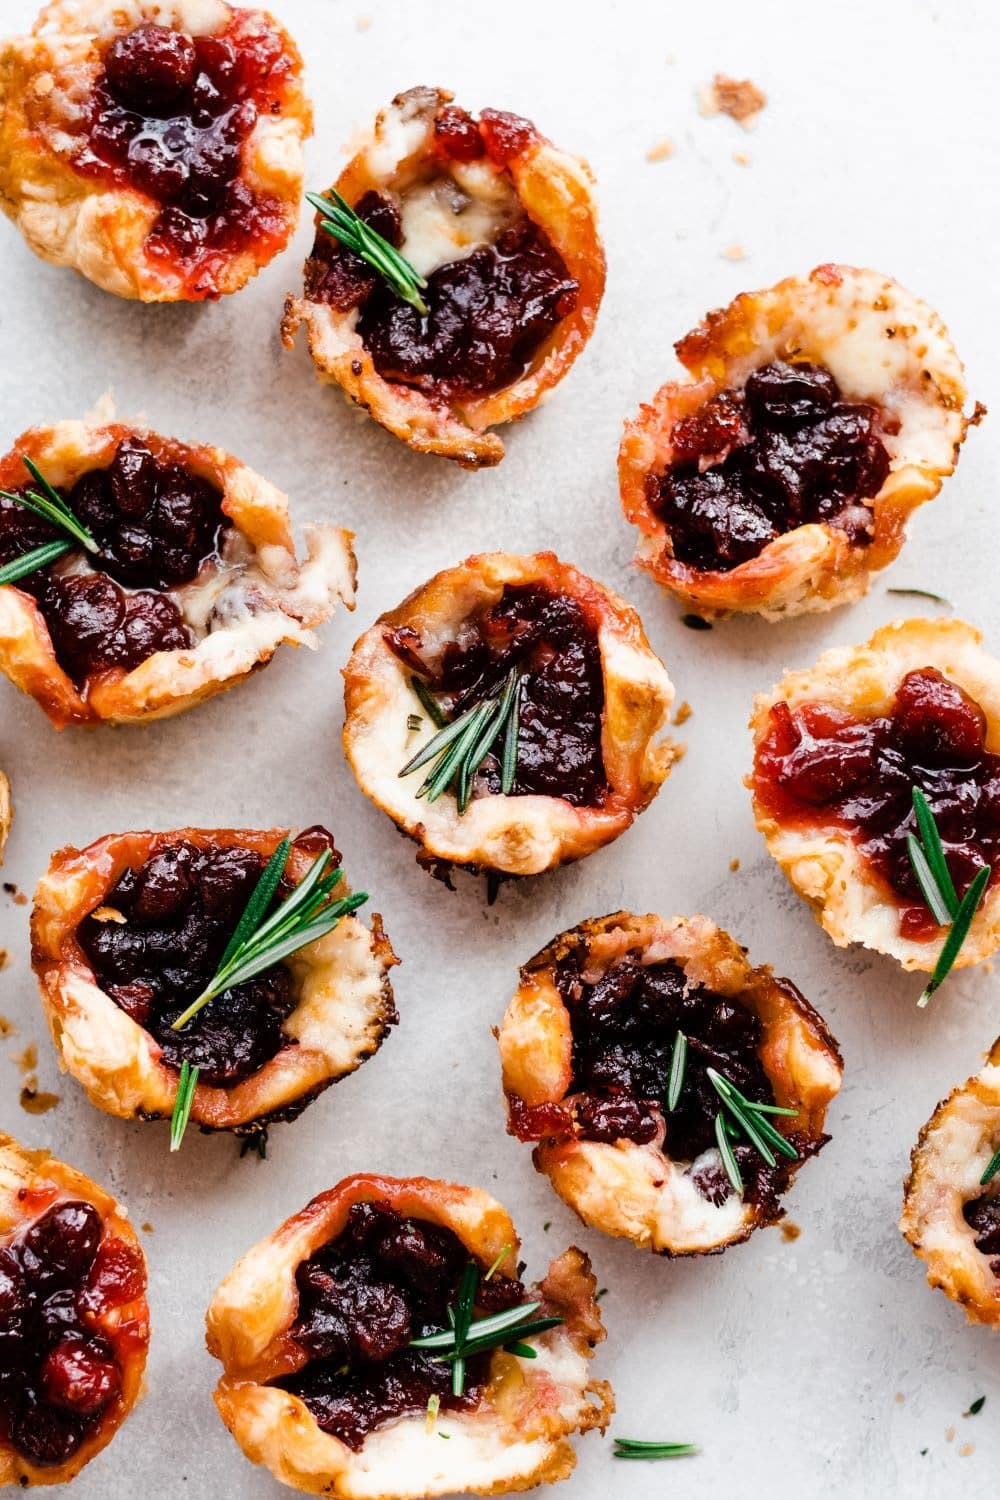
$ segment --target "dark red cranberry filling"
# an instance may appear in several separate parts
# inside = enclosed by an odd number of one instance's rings
[[[871,404],[845,401],[830,371],[813,364],[775,361],[751,374],[744,388],[723,391],[694,414],[679,421],[672,432],[673,460],[665,473],[648,477],[649,504],[668,529],[675,559],[703,571],[728,571],[758,555],[770,541],[800,525],[823,522],[844,531],[853,545],[866,546],[875,534],[871,499],[882,489],[891,462],[880,435],[888,430],[881,411]]]
[[[783,701],[771,708],[771,726],[756,755],[755,788],[759,801],[783,823],[832,824],[849,830],[862,854],[901,902],[900,931],[909,938],[928,941],[940,932],[925,903],[908,854],[907,839],[916,829],[911,797],[914,785],[924,792],[940,832],[948,866],[960,896],[983,864],[995,869],[1000,858],[1000,757],[985,750],[986,722],[981,706],[933,667],[907,673],[887,716],[861,720],[822,703],[805,704],[793,712]]]
[[[172,1025],[211,980],[266,862],[254,851],[233,847],[202,849],[183,841],[160,850],[137,869],[126,870],[102,903],[126,917],[125,923],[88,917],[78,927],[78,939],[103,990],[161,1046],[163,1063],[178,1070],[184,1060],[199,1067],[202,1083],[229,1088],[250,1076],[293,1041],[282,1028],[298,998],[291,972],[279,965],[217,996],[178,1032]],[[334,845],[325,830],[312,830],[295,841],[312,852]],[[290,887],[284,884],[278,895],[287,895]],[[341,858],[333,849],[333,868]]]
[[[576,306],[580,286],[543,232],[526,217],[502,232],[496,242],[433,271],[422,295],[429,311],[424,315],[399,298],[354,252],[345,248],[320,229],[306,271],[307,296],[344,310],[361,306],[358,330],[379,374],[387,380],[411,384],[430,394],[455,395],[488,393],[513,383],[524,374],[541,343]],[[388,198],[370,191],[358,203],[357,212],[396,248],[403,241],[399,208]]]
[[[180,464],[158,458],[136,438],[125,438],[108,468],[88,471],[63,497],[100,546],[100,556],[85,554],[94,573],[74,574],[63,559],[20,580],[17,586],[35,597],[47,624],[58,661],[78,684],[89,676],[117,667],[130,671],[158,650],[181,649],[194,639],[175,603],[158,591],[183,585],[196,577],[204,563],[218,554],[227,524],[221,508],[221,491]],[[13,501],[0,498],[0,563],[6,563],[47,542],[66,539],[67,534]],[[26,484],[15,494],[33,488]]]
[[[963,1211],[964,1220],[974,1232],[976,1248],[985,1256],[990,1258],[991,1269],[995,1275],[1000,1275],[1000,1197],[992,1194],[986,1194],[965,1204]]]
[[[760,1020],[746,1008],[687,980],[683,967],[672,960],[645,966],[629,956],[618,961],[595,984],[582,978],[578,956],[559,964],[554,977],[572,1026],[572,1078],[565,1102],[531,1107],[514,1098],[511,1109],[513,1131],[525,1140],[564,1135],[611,1144],[622,1139],[645,1145],[653,1140],[665,1120],[664,1152],[676,1162],[692,1162],[716,1145],[715,1120],[722,1105],[706,1071],[710,1067],[725,1075],[748,1099],[774,1104],[773,1090],[758,1054],[764,1036]],[[773,1169],[749,1145],[733,1143],[749,1202],[772,1206],[788,1184],[792,1164],[782,1158]],[[702,1164],[689,1174],[701,1195],[722,1204],[733,1190],[722,1167]],[[688,1038],[687,1063],[678,1108],[668,1113],[666,1101],[673,1049],[678,1030]],[[801,1155],[815,1148],[802,1137],[789,1134]]]
[[[456,715],[494,689],[516,665],[521,671],[519,732],[514,796],[535,794],[563,798],[576,806],[601,806],[608,793],[601,743],[604,703],[604,686],[597,632],[577,599],[535,585],[507,587],[498,603],[463,627],[460,638],[445,647],[435,673],[423,661],[420,638],[411,628],[387,631],[387,643],[427,681],[450,716]],[[501,790],[499,741],[476,780],[478,791],[495,793]]]
[[[123,1377],[114,1349],[98,1329],[98,1317],[141,1296],[144,1282],[140,1257],[130,1246],[113,1238],[102,1243],[103,1225],[97,1210],[88,1202],[67,1201],[53,1206],[10,1243],[0,1246],[0,1439],[7,1441],[29,1462],[42,1467],[61,1465],[74,1454],[120,1395]]]
[[[164,205],[145,248],[185,261],[251,248],[285,232],[285,213],[280,201],[250,189],[240,178],[243,145],[262,115],[279,113],[292,63],[278,31],[237,15],[224,34],[195,37],[149,22],[117,37],[105,54],[105,66],[86,104],[86,138],[73,162],[79,171],[132,186]]]
[[[438,1396],[441,1411],[469,1411],[480,1403],[488,1377],[490,1354],[474,1356],[467,1363],[464,1395],[455,1398],[451,1388],[451,1367],[407,1346],[411,1340],[445,1328],[469,1254],[450,1229],[398,1215],[387,1203],[354,1204],[342,1235],[297,1267],[298,1314],[290,1333],[309,1358],[301,1370],[274,1383],[301,1398],[319,1425],[357,1452],[368,1435],[382,1424],[409,1413],[424,1412],[431,1396]],[[526,1298],[521,1282],[496,1274],[480,1281],[476,1308],[483,1315],[513,1307]]]

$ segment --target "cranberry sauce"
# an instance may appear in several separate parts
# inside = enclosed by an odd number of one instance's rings
[[[24,577],[17,586],[34,596],[45,619],[59,663],[76,682],[112,668],[133,669],[158,650],[180,649],[193,642],[176,603],[158,592],[192,582],[205,562],[218,553],[225,530],[221,491],[177,462],[157,457],[137,438],[124,438],[108,468],[89,471],[62,497],[98,543],[100,555],[85,554],[93,572],[75,574],[64,559]],[[0,563],[5,564],[49,541],[66,540],[68,534],[15,502],[0,497]],[[36,488],[25,483],[16,494]]]
[[[575,309],[580,286],[544,233],[525,215],[501,231],[495,242],[434,270],[422,295],[429,311],[424,316],[400,298],[363,260],[320,228],[306,271],[306,295],[341,310],[361,307],[358,331],[381,377],[448,398],[488,393],[503,388],[523,376],[539,347],[561,320]],[[444,106],[435,119],[435,156],[445,176],[450,162],[467,162],[484,158],[500,169],[538,136],[530,122],[500,112],[485,110],[478,121],[455,106]],[[399,199],[369,191],[356,203],[357,213],[405,255]],[[468,201],[457,181],[454,185],[456,214]]]
[[[742,390],[724,390],[694,414],[678,421],[672,432],[673,459],[667,471],[647,479],[649,504],[669,530],[675,559],[703,571],[728,571],[757,556],[770,541],[800,525],[822,521],[843,531],[854,546],[871,542],[875,526],[870,503],[887,478],[891,461],[879,434],[889,430],[877,406],[845,401],[831,373],[816,364],[775,361],[751,374]]]
[[[922,788],[940,831],[947,863],[960,896],[981,866],[1000,867],[1000,757],[985,750],[986,720],[979,705],[938,671],[929,667],[905,675],[888,715],[861,720],[823,703],[805,704],[793,712],[784,701],[772,706],[770,727],[755,756],[754,790],[763,807],[784,824],[835,825],[848,830],[867,861],[901,903],[900,932],[917,941],[934,939],[940,932],[924,901],[908,855],[907,837],[917,831],[912,805],[912,787]]]
[[[438,1396],[441,1411],[472,1410],[480,1403],[488,1377],[490,1353],[472,1356],[467,1363],[464,1395],[451,1394],[451,1366],[408,1347],[410,1341],[448,1327],[448,1307],[454,1303],[469,1254],[452,1230],[400,1216],[386,1203],[354,1204],[343,1233],[297,1267],[298,1315],[290,1333],[309,1358],[301,1370],[274,1383],[301,1398],[320,1426],[357,1452],[370,1432],[404,1414],[425,1412],[430,1397]],[[503,1311],[525,1300],[521,1282],[495,1274],[487,1281],[481,1277],[475,1305],[482,1315]]]
[[[122,1240],[103,1238],[102,1218],[90,1203],[65,1200],[53,1206],[11,1242],[0,1245],[0,1442],[7,1442],[27,1461],[40,1467],[64,1464],[78,1449],[121,1395],[122,1373],[114,1349],[99,1330],[99,1319],[112,1309],[136,1300],[143,1294],[145,1280],[140,1254]]]
[[[514,795],[536,794],[563,798],[575,806],[602,805],[608,790],[601,745],[604,698],[603,674],[596,631],[580,602],[568,595],[556,593],[538,585],[508,586],[497,604],[462,627],[461,638],[445,647],[436,673],[431,673],[421,658],[421,640],[415,631],[406,627],[385,633],[389,646],[425,677],[433,693],[442,695],[442,706],[452,718],[495,688],[515,665],[520,671],[520,710]],[[498,742],[475,782],[479,791],[495,793],[501,790]]]
[[[716,1145],[715,1121],[722,1104],[705,1070],[714,1067],[751,1100],[774,1104],[773,1089],[757,1054],[764,1034],[759,1019],[744,1007],[687,980],[683,967],[673,960],[644,966],[631,957],[620,958],[596,984],[581,978],[579,958],[571,957],[557,968],[555,979],[572,1024],[572,1079],[564,1103],[530,1106],[511,1100],[511,1129],[523,1140],[566,1135],[611,1144],[622,1139],[645,1145],[656,1138],[661,1120],[665,1122],[664,1152],[675,1162],[693,1162]],[[790,1161],[782,1160],[772,1169],[750,1145],[733,1143],[749,1201],[772,1204],[788,1183]],[[699,1192],[714,1203],[723,1203],[733,1190],[721,1164],[701,1163],[689,1174]],[[673,1048],[679,1030],[687,1037],[688,1049],[682,1091],[675,1111],[667,1112],[666,1101]],[[802,1155],[811,1145],[789,1134]]]
[[[995,1276],[1000,1274],[1000,1197],[993,1193],[987,1192],[980,1197],[966,1203],[963,1212],[964,1220],[974,1232],[976,1248],[984,1255],[990,1258],[990,1266]]]
[[[209,983],[267,861],[256,852],[238,847],[200,849],[185,840],[158,850],[140,868],[126,870],[102,904],[127,918],[123,923],[89,916],[78,926],[77,937],[102,989],[161,1046],[163,1063],[178,1070],[184,1060],[199,1067],[201,1083],[228,1088],[252,1075],[292,1041],[281,1028],[297,1003],[291,971],[279,965],[217,996],[178,1032],[172,1024]],[[325,830],[313,830],[295,843],[318,855],[324,847],[334,848]],[[340,856],[333,850],[332,869],[340,864]],[[291,887],[283,883],[278,890],[286,896]]]
[[[297,70],[297,58],[287,50],[282,34],[250,13],[236,14],[225,31],[215,36],[192,36],[154,23],[144,23],[114,39],[104,58],[104,67],[85,105],[85,137],[73,161],[80,172],[134,188],[162,206],[145,247],[149,254],[183,264],[198,281],[192,288],[193,295],[214,295],[214,275],[228,254],[265,249],[286,236],[285,210],[279,200],[251,189],[240,177],[242,149],[260,117],[281,113],[289,79]]]

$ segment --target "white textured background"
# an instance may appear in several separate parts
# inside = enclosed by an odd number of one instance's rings
[[[52,1148],[123,1196],[137,1224],[147,1220],[154,1330],[147,1399],[75,1486],[76,1500],[277,1499],[278,1485],[246,1463],[217,1418],[209,1396],[217,1370],[202,1348],[202,1314],[214,1288],[236,1256],[319,1190],[357,1169],[437,1175],[483,1184],[514,1211],[531,1271],[574,1239],[595,1257],[609,1332],[595,1369],[616,1384],[619,1435],[701,1442],[702,1456],[669,1465],[616,1464],[598,1436],[586,1438],[564,1500],[718,1494],[949,1497],[993,1492],[1000,1453],[1000,1346],[931,1290],[895,1227],[910,1144],[938,1099],[971,1072],[998,1029],[997,980],[984,970],[952,978],[925,1015],[914,1008],[919,983],[886,961],[834,950],[764,853],[744,791],[751,695],[831,644],[858,641],[901,610],[885,583],[944,593],[1000,649],[993,483],[1000,449],[998,418],[971,432],[958,474],[915,520],[904,556],[859,607],[782,626],[744,621],[698,635],[680,626],[678,609],[629,566],[634,537],[619,513],[614,463],[621,422],[674,368],[671,342],[734,293],[835,258],[888,271],[940,309],[967,364],[972,394],[999,409],[996,109],[1000,22],[992,0],[717,1],[707,4],[579,0],[273,0],[303,48],[318,119],[308,177],[320,188],[338,171],[351,137],[395,91],[422,81],[450,86],[473,109],[489,104],[530,115],[559,144],[588,156],[597,174],[611,275],[593,343],[548,407],[511,432],[503,465],[476,476],[410,453],[315,382],[306,353],[283,353],[276,332],[284,292],[297,286],[310,231],[238,298],[198,309],[130,306],[32,258],[9,226],[0,223],[2,448],[28,425],[82,414],[110,387],[123,411],[182,438],[219,443],[288,490],[296,517],[336,518],[358,532],[359,612],[328,625],[318,654],[285,652],[265,675],[203,709],[146,730],[54,733],[36,706],[0,682],[0,762],[13,780],[17,810],[4,876],[29,892],[54,848],[132,826],[329,824],[404,961],[395,978],[402,1023],[375,1060],[273,1136],[269,1162],[241,1161],[232,1140],[190,1134],[179,1157],[168,1156],[165,1126],[126,1125],[94,1111],[71,1079],[59,1080],[28,969],[28,908],[0,894],[0,938],[12,959],[0,976],[0,1009],[19,1029],[0,1049],[0,1128]],[[521,962],[562,927],[618,907],[708,913],[800,985],[829,1021],[846,1054],[846,1087],[831,1113],[832,1142],[789,1197],[798,1241],[768,1230],[723,1257],[669,1264],[583,1229],[531,1169],[529,1150],[506,1138],[493,1038]],[[491,912],[468,880],[452,895],[416,868],[412,849],[358,792],[340,752],[340,669],[357,632],[434,570],[489,547],[552,548],[631,598],[694,716],[682,731],[690,750],[653,807],[617,845],[578,866],[504,892]],[[695,87],[718,69],[755,80],[771,98],[755,133],[696,113]],[[41,1085],[63,1095],[49,1116],[22,1114],[14,1052],[39,1042]],[[2,0],[3,26],[29,24],[31,0]],[[665,136],[677,143],[674,159],[650,164],[645,153]],[[961,1416],[978,1395],[988,1398],[979,1417]]]

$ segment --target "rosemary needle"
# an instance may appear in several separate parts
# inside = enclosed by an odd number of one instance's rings
[[[907,835],[907,850],[917,881],[928,907],[938,925],[948,929],[930,979],[917,1001],[919,1008],[925,1008],[954,965],[967,936],[992,874],[990,867],[981,865],[960,901],[947,864],[942,841],[931,808],[923,791],[915,785],[912,790],[912,800],[919,836]]]
[[[171,1122],[170,1151],[174,1153],[180,1149],[190,1117],[200,1071],[198,1066],[192,1067],[186,1059],[181,1065]]]
[[[645,1441],[622,1438],[614,1438],[613,1454],[615,1458],[642,1460],[651,1460],[670,1459],[696,1455],[701,1451],[697,1445],[686,1443]]]

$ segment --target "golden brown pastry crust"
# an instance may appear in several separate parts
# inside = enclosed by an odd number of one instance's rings
[[[911,1171],[905,1183],[900,1230],[927,1267],[927,1280],[963,1307],[970,1323],[1000,1325],[1000,1279],[992,1268],[996,1261],[975,1247],[976,1231],[964,1220],[964,1205],[990,1191],[979,1182],[1000,1143],[1000,1038],[988,1054],[982,1070],[940,1102],[921,1133],[911,1155]]]
[[[338,601],[353,609],[356,568],[351,532],[325,525],[306,528],[308,561],[297,563],[289,522],[287,499],[278,489],[221,449],[166,439],[142,427],[96,419],[28,429],[0,461],[0,488],[11,489],[30,481],[21,457],[30,457],[53,486],[70,486],[88,471],[109,465],[122,439],[137,436],[156,456],[165,455],[217,486],[223,492],[222,509],[232,528],[219,560],[206,565],[195,581],[168,592],[196,633],[196,646],[155,653],[134,670],[115,669],[91,678],[81,692],[58,663],[46,624],[32,596],[13,585],[0,586],[0,670],[42,707],[55,725],[135,722],[174,715],[230,687],[268,662],[281,643],[315,646],[312,629],[330,617]],[[214,591],[208,620],[204,622],[206,584]]]
[[[60,1200],[82,1200],[92,1204],[101,1215],[106,1234],[123,1241],[138,1254],[145,1269],[143,1251],[122,1206],[88,1177],[51,1156],[46,1150],[30,1150],[0,1131],[0,1245],[18,1234]],[[59,1484],[72,1479],[113,1437],[144,1391],[144,1374],[149,1338],[149,1313],[145,1292],[138,1300],[112,1309],[97,1320],[96,1326],[113,1347],[122,1373],[122,1392],[71,1459],[61,1466],[36,1467],[0,1440],[0,1489],[8,1485],[30,1486]]]
[[[303,176],[303,143],[312,131],[312,109],[302,90],[302,63],[293,41],[265,11],[245,11],[263,17],[281,34],[286,54],[294,60],[281,113],[262,116],[241,148],[243,180],[283,206],[286,232],[265,254],[251,249],[218,253],[194,285],[181,268],[147,254],[144,246],[162,206],[137,189],[79,173],[71,163],[80,104],[102,71],[103,54],[114,37],[150,20],[200,36],[224,30],[235,11],[225,0],[54,0],[42,10],[30,35],[13,37],[0,46],[0,207],[14,221],[35,254],[55,264],[71,266],[97,285],[119,296],[151,302],[204,299],[238,291],[287,243],[297,223]]]
[[[45,1012],[62,1068],[78,1079],[94,1105],[120,1118],[170,1118],[176,1096],[179,1073],[162,1062],[159,1044],[102,991],[75,934],[82,919],[99,907],[126,869],[138,867],[160,849],[184,840],[200,848],[240,847],[269,859],[288,830],[257,831],[188,829],[159,833],[141,832],[107,836],[82,850],[69,847],[57,852],[37,888],[32,919],[32,959]],[[377,1051],[395,1012],[388,971],[398,962],[376,914],[369,930],[356,915],[348,915],[328,935],[294,954],[287,962],[299,988],[296,1007],[282,1029],[299,1044],[285,1048],[248,1078],[228,1089],[197,1083],[190,1121],[210,1130],[243,1130],[286,1112],[294,1113]],[[316,856],[293,845],[286,870],[293,879],[302,880]],[[348,894],[345,881],[337,893]]]
[[[2,863],[2,858],[13,817],[13,807],[10,783],[6,775],[0,771],[0,863]]]
[[[1000,663],[981,649],[982,633],[958,619],[909,619],[881,627],[864,646],[834,648],[824,653],[811,669],[788,673],[772,691],[757,696],[750,723],[756,749],[770,730],[769,709],[784,699],[793,711],[806,702],[824,702],[864,719],[888,712],[903,676],[913,670],[932,666],[978,701],[987,718],[987,749],[1000,754]],[[857,942],[896,959],[906,970],[933,971],[945,937],[923,942],[903,937],[899,930],[899,901],[867,864],[845,828],[825,827],[818,817],[814,827],[784,826],[753,796],[755,819],[769,850],[798,894],[809,903],[817,920],[838,947]],[[963,967],[983,961],[1000,946],[1000,890],[993,886],[982,901],[953,967]]]
[[[542,229],[580,286],[576,309],[564,318],[536,352],[524,377],[497,391],[450,402],[432,398],[405,384],[383,380],[356,330],[358,309],[342,312],[307,297],[288,297],[281,331],[287,348],[292,346],[300,323],[306,323],[309,347],[321,381],[339,385],[348,397],[415,451],[438,454],[471,469],[498,464],[505,453],[501,438],[487,430],[527,414],[564,378],[593,331],[605,284],[605,257],[599,233],[593,177],[587,163],[560,150],[538,134],[501,169],[476,163],[477,169],[497,171],[509,180],[525,214]],[[352,206],[369,190],[384,190],[448,171],[434,152],[434,118],[453,97],[449,91],[417,87],[400,95],[376,119],[374,130],[337,179],[334,186]]]
[[[798,1110],[794,1130],[821,1144],[827,1106],[841,1086],[842,1062],[837,1045],[822,1019],[789,981],[776,978],[769,967],[752,968],[744,950],[705,916],[664,918],[620,912],[585,922],[557,937],[522,968],[518,987],[498,1034],[507,1104],[556,1104],[571,1096],[572,1023],[555,981],[555,968],[570,955],[580,955],[583,977],[594,981],[626,955],[642,963],[679,962],[690,979],[750,1010],[763,1024],[763,1040],[759,1054],[779,1105]],[[625,1139],[609,1144],[562,1136],[541,1140],[532,1155],[537,1170],[548,1176],[556,1191],[588,1225],[668,1256],[710,1253],[747,1239],[754,1230],[782,1216],[732,1195],[719,1207],[702,1198],[685,1174],[691,1162],[674,1162],[663,1149],[663,1127],[646,1146]]]
[[[864,596],[872,574],[889,565],[903,546],[909,513],[938,493],[942,479],[953,471],[968,423],[961,410],[967,398],[963,369],[939,315],[890,279],[870,270],[823,264],[806,277],[790,277],[767,290],[739,295],[728,307],[715,311],[675,346],[687,378],[666,383],[626,428],[619,455],[619,481],[624,514],[641,532],[636,561],[666,587],[707,617],[751,611],[772,619],[808,611],[824,611]],[[868,545],[853,545],[842,529],[818,523],[795,528],[766,545],[759,555],[728,571],[703,571],[674,560],[667,528],[650,505],[646,482],[670,464],[673,427],[723,390],[742,387],[751,372],[775,359],[809,359],[832,372],[846,400],[876,403],[901,424],[898,433],[882,436],[891,458],[890,474],[873,502],[874,538]]]
[[[373,1201],[388,1203],[397,1213],[449,1228],[484,1268],[496,1262],[503,1274],[516,1275],[520,1240],[504,1208],[483,1191],[422,1178],[402,1179],[358,1174],[322,1194],[246,1254],[220,1286],[207,1313],[207,1348],[224,1366],[214,1397],[222,1418],[248,1458],[267,1467],[282,1482],[304,1492],[361,1500],[407,1500],[455,1492],[482,1494],[510,1493],[567,1477],[576,1463],[569,1435],[595,1428],[603,1432],[614,1408],[608,1383],[587,1380],[593,1346],[605,1336],[594,1294],[596,1285],[587,1255],[571,1248],[555,1261],[535,1294],[565,1323],[534,1340],[538,1358],[529,1362],[498,1350],[492,1355],[487,1395],[475,1411],[441,1414],[435,1431],[423,1412],[391,1421],[371,1433],[358,1453],[320,1429],[300,1398],[265,1384],[303,1366],[306,1356],[289,1334],[297,1312],[296,1267],[343,1230],[352,1204]]]
[[[473,556],[460,566],[440,572],[379,620],[359,639],[344,673],[346,712],[343,745],[362,790],[435,860],[512,875],[532,875],[584,856],[618,837],[652,800],[681,751],[672,741],[653,742],[667,718],[675,690],[647,641],[637,614],[625,601],[550,553],[521,556],[498,552]],[[500,599],[506,586],[542,583],[579,601],[596,625],[604,677],[605,703],[602,749],[610,793],[603,808],[578,807],[554,797],[486,795],[474,799],[462,817],[450,794],[431,804],[416,797],[420,777],[399,778],[400,767],[434,731],[428,721],[417,734],[407,731],[407,716],[418,706],[409,686],[410,671],[385,642],[384,629],[407,625],[418,631],[431,658],[472,614],[483,612]]]

